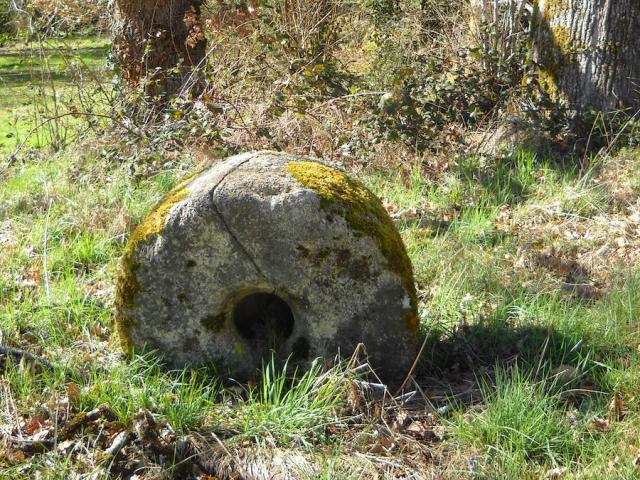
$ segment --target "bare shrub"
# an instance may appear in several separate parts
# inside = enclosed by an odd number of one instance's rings
[[[19,28],[27,30],[30,35],[37,33],[49,36],[61,33],[70,33],[82,30],[103,31],[107,30],[108,10],[108,0],[8,0],[9,3],[16,15]]]
[[[342,11],[344,2],[333,0],[274,0],[271,7],[275,16],[273,26],[286,40],[304,56],[313,57],[319,56],[331,49],[337,39],[337,30],[333,28]]]
[[[7,39],[14,35],[15,31],[15,16],[17,12],[14,8],[11,0],[0,0],[0,46],[3,42],[3,39]]]
[[[471,31],[475,38],[476,44],[481,48],[483,65],[488,72],[496,73],[501,69],[518,70],[522,65],[522,56],[526,53],[531,27],[531,15],[533,8],[533,3],[529,0],[471,0]]]

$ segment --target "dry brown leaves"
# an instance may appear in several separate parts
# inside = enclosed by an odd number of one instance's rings
[[[30,415],[22,414],[12,401],[8,384],[4,384],[2,413],[7,415],[0,422],[0,464],[19,466],[24,472],[45,453],[72,462],[77,472],[89,472],[91,478],[161,479],[165,478],[224,479],[251,480],[313,478],[323,474],[325,454],[337,459],[336,475],[348,478],[355,472],[363,478],[431,478],[444,461],[440,446],[446,434],[428,400],[417,390],[394,394],[378,380],[367,364],[354,364],[343,374],[344,381],[350,382],[345,410],[339,414],[348,420],[327,426],[327,435],[341,445],[339,452],[318,442],[316,453],[299,447],[283,448],[247,440],[239,443],[233,439],[234,432],[204,430],[179,436],[164,419],[142,408],[129,425],[121,424],[108,404],[85,413],[78,410],[83,388],[75,383],[68,383],[63,392],[52,392],[47,402],[29,409]]]
[[[584,215],[565,212],[560,201],[537,205],[528,205],[516,212],[506,208],[499,216],[496,227],[518,238],[519,247],[515,265],[517,269],[531,277],[548,275],[550,282],[579,297],[589,300],[596,300],[600,297],[602,290],[608,288],[611,282],[610,272],[624,266],[638,263],[640,259],[640,198],[638,190],[631,185],[637,163],[636,159],[623,157],[618,159],[608,159],[601,169],[599,176],[593,180],[594,188],[602,188],[607,200],[602,208],[593,208],[592,212]]]

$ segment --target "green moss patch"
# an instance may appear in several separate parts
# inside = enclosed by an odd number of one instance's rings
[[[223,330],[226,322],[226,316],[225,312],[215,315],[211,315],[204,317],[201,321],[202,326],[207,330],[214,333],[217,333]]]
[[[376,196],[362,184],[352,179],[345,173],[317,162],[303,161],[289,162],[285,168],[288,173],[304,186],[313,190],[321,196],[323,208],[335,211],[336,207],[344,217],[353,230],[372,238],[388,262],[389,268],[401,278],[403,286],[410,296],[411,300],[411,311],[407,317],[407,323],[412,330],[416,332],[418,326],[417,317],[417,296],[414,281],[412,267],[403,242],[393,222]]]
[[[135,247],[138,243],[147,241],[152,235],[160,233],[164,228],[165,221],[171,207],[186,197],[189,192],[188,189],[177,187],[170,192],[164,198],[154,209],[148,216],[135,230],[130,241],[130,246]]]
[[[133,347],[130,340],[130,330],[133,325],[133,320],[123,312],[133,307],[135,298],[141,289],[137,280],[136,273],[140,266],[140,262],[136,258],[136,253],[140,244],[146,242],[153,236],[163,232],[167,216],[172,206],[184,199],[190,191],[186,186],[194,176],[190,176],[167,194],[158,204],[140,225],[136,228],[131,237],[125,252],[120,261],[117,274],[115,302],[116,306],[115,327],[123,349],[127,352],[131,352]]]

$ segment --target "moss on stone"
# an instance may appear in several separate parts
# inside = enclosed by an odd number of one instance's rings
[[[227,316],[226,312],[215,315],[210,315],[202,319],[201,320],[201,325],[208,331],[213,333],[217,333],[223,330],[225,325]]]
[[[185,198],[190,191],[186,188],[178,186],[169,192],[157,206],[152,211],[146,218],[135,230],[130,240],[130,245],[134,246],[149,239],[153,235],[162,232],[166,218],[171,208],[177,203]]]
[[[167,194],[157,205],[140,225],[134,230],[126,249],[119,263],[117,272],[115,300],[116,311],[115,320],[115,329],[124,352],[131,352],[133,348],[129,333],[135,322],[125,313],[130,309],[134,306],[134,300],[140,289],[136,273],[141,265],[137,257],[137,251],[140,244],[147,242],[151,237],[160,233],[164,228],[167,216],[172,206],[185,198],[190,193],[186,186],[194,176],[189,176]]]
[[[122,348],[126,352],[130,353],[133,347],[130,341],[130,337],[129,333],[134,324],[133,320],[123,312],[124,310],[132,308],[135,297],[141,289],[136,277],[136,272],[141,264],[132,260],[133,253],[128,249],[120,260],[118,267],[116,283],[115,304],[116,308],[115,321],[115,329]]]
[[[393,222],[376,196],[362,184],[352,179],[343,172],[320,163],[308,161],[294,161],[287,164],[285,168],[298,182],[318,193],[322,200],[321,204],[324,209],[331,211],[338,211],[346,220],[352,229],[373,239],[388,263],[388,267],[401,278],[404,287],[410,298],[410,309],[407,313],[407,324],[412,331],[417,331],[417,297],[411,263],[402,240]]]

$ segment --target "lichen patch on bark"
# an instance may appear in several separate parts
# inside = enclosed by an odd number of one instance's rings
[[[533,44],[536,50],[536,61],[540,67],[540,86],[552,99],[578,112],[590,109],[609,111],[625,108],[635,111],[640,104],[640,98],[637,94],[637,80],[640,76],[640,65],[636,60],[640,52],[640,42],[636,41],[640,20],[640,4],[635,0],[597,1],[535,0],[532,22]]]

